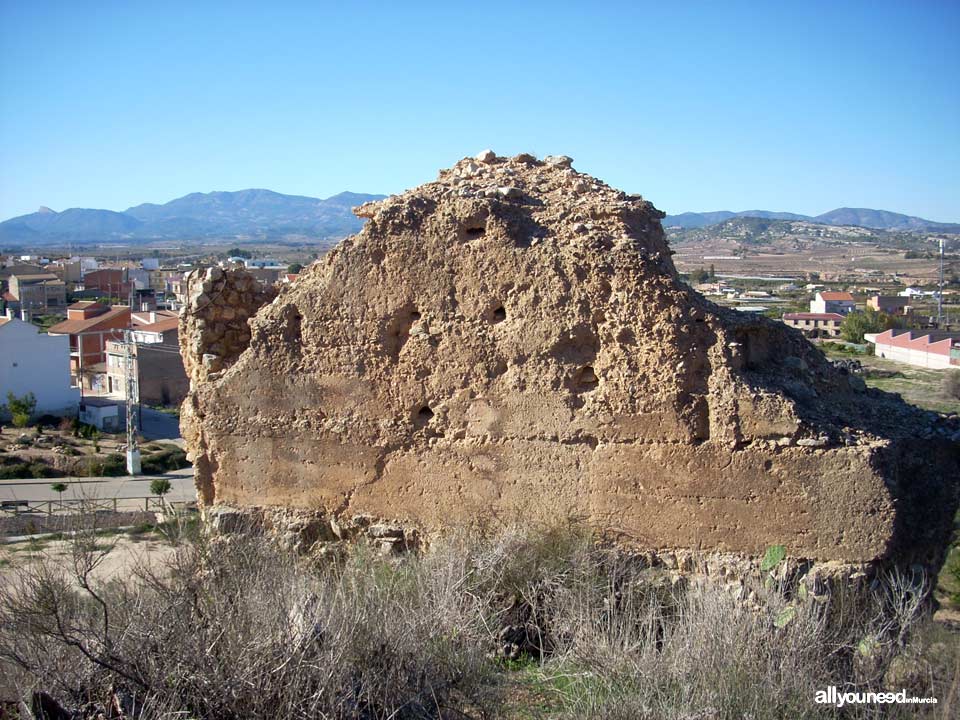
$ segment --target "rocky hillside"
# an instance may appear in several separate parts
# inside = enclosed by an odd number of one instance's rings
[[[938,237],[947,237],[947,251],[960,248],[960,237],[950,234],[907,231],[881,230],[851,225],[832,225],[802,220],[782,220],[744,216],[730,218],[705,227],[685,229],[674,226],[666,229],[671,246],[681,246],[694,243],[725,243],[732,242],[745,248],[757,250],[768,249],[782,252],[805,251],[816,245],[840,245],[852,243],[867,244],[880,248],[926,252],[935,251]]]

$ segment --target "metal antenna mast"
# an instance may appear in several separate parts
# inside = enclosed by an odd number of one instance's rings
[[[127,448],[126,452],[127,470],[129,475],[138,475],[141,471],[141,462],[140,453],[137,443],[135,409],[138,393],[137,376],[133,369],[132,344],[132,335],[130,329],[124,329],[124,360],[126,415]]]
[[[944,274],[944,239],[942,236],[939,240],[939,284],[937,310],[937,326],[939,330],[943,325],[943,296]]]

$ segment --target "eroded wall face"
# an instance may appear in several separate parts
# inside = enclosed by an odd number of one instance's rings
[[[370,223],[276,296],[252,293],[241,273],[197,275],[180,336],[193,389],[184,407],[184,430],[197,464],[198,487],[205,503],[290,506],[335,515],[367,514],[433,530],[492,516],[505,520],[576,518],[637,546],[760,553],[769,544],[786,544],[796,556],[864,562],[917,547],[908,509],[952,496],[941,475],[952,468],[949,453],[933,453],[906,478],[898,469],[904,429],[919,421],[915,411],[891,399],[871,397],[828,364],[797,332],[760,318],[746,318],[710,304],[678,281],[654,207],[572,170],[564,158],[543,163],[525,158],[463,161],[436,182],[359,211]],[[936,538],[946,510],[932,508]]]

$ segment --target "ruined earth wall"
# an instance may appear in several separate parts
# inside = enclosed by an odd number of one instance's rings
[[[206,505],[283,506],[332,518],[368,515],[431,531],[492,516],[505,520],[575,518],[641,548],[685,548],[758,554],[769,544],[785,544],[793,556],[864,563],[892,556],[936,563],[948,536],[958,468],[952,429],[834,369],[799,333],[777,323],[720,309],[679,282],[654,206],[573,170],[568,158],[500,158],[488,153],[442,172],[436,182],[357,210],[369,223],[278,294],[242,294],[243,275],[203,275],[185,310],[181,338],[193,389],[184,407],[183,426],[197,469],[199,494]],[[222,282],[236,289],[242,304],[228,321],[223,314],[235,301],[201,303]],[[929,436],[920,447],[915,437],[922,427]]]

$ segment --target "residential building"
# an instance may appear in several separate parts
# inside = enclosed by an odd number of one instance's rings
[[[120,409],[116,401],[102,398],[86,397],[81,400],[79,407],[79,420],[82,422],[107,432],[119,432],[121,428],[121,416]]]
[[[840,335],[840,330],[844,315],[837,313],[785,313],[782,319],[784,323],[791,327],[801,330],[809,337],[836,337]]]
[[[187,282],[186,277],[186,273],[175,273],[167,276],[166,281],[166,292],[168,299],[173,298],[177,304],[182,304],[186,302]]]
[[[189,380],[185,372],[179,347],[178,336],[179,318],[173,313],[160,311],[153,313],[135,313],[133,317],[134,325],[131,331],[130,351],[132,371],[136,378],[137,400],[148,405],[170,405],[182,403],[189,389]],[[127,344],[123,341],[107,341],[107,364],[108,392],[124,394],[127,380],[126,369]],[[139,323],[144,319],[151,319],[150,323]]]
[[[66,283],[73,285],[82,282],[83,268],[80,259],[73,259],[71,260],[61,260],[55,261],[46,267],[46,270],[53,273]]]
[[[19,397],[31,392],[36,397],[36,414],[70,415],[76,412],[80,396],[79,390],[71,385],[68,337],[64,336],[52,336],[39,331],[37,327],[14,317],[9,313],[0,319],[0,404],[4,404],[8,391]]]
[[[71,375],[75,384],[96,391],[103,391],[105,384],[106,343],[110,340],[122,340],[124,330],[130,326],[130,308],[126,306],[109,307],[92,301],[85,301],[72,304],[67,309],[67,320],[52,326],[49,330],[50,335],[67,335],[69,339],[69,350],[71,361]]]
[[[150,288],[144,289],[137,289],[133,291],[133,308],[137,311],[144,312],[157,310],[157,302],[156,291]]]
[[[14,315],[19,316],[20,314],[20,304],[16,297],[15,298],[9,290],[4,290],[0,296],[0,311],[5,315],[8,310],[13,312]]]
[[[893,315],[907,315],[909,312],[909,298],[904,296],[885,296],[877,294],[868,298],[867,303],[867,307],[877,311]]]
[[[120,268],[100,269],[85,273],[83,277],[83,289],[87,291],[97,291],[101,296],[125,299],[129,296],[132,286],[127,275],[126,269]]]
[[[244,259],[243,262],[244,266],[248,269],[259,268],[267,268],[279,270],[283,270],[286,266],[274,259]]]
[[[144,343],[153,343],[164,342],[162,334],[178,328],[179,320],[179,314],[172,310],[153,310],[135,311],[131,314],[131,327],[134,341]]]
[[[285,268],[279,267],[248,267],[247,272],[257,280],[260,284],[268,286],[274,285],[280,279],[281,275],[285,274]]]
[[[898,295],[902,297],[911,298],[918,297],[922,297],[926,294],[924,291],[918,288],[912,287],[908,287],[901,291]]]
[[[0,285],[5,288],[8,288],[9,278],[13,275],[32,275],[47,272],[38,265],[18,263],[14,263],[0,268]]]
[[[933,370],[960,366],[960,358],[952,358],[950,353],[960,347],[960,333],[954,332],[893,329],[881,333],[864,335],[866,341],[875,344],[875,356]]]
[[[810,313],[823,314],[836,313],[844,316],[855,309],[855,303],[853,297],[849,292],[821,291],[816,294],[815,299],[810,301]]]
[[[66,305],[66,287],[64,281],[51,273],[42,272],[34,274],[14,274],[9,277],[9,292],[19,305],[21,310],[30,313],[43,314],[51,312],[61,312]]]
[[[167,283],[168,278],[178,274],[175,270],[163,269],[148,269],[149,281],[149,287],[157,293],[165,294],[168,290]]]

